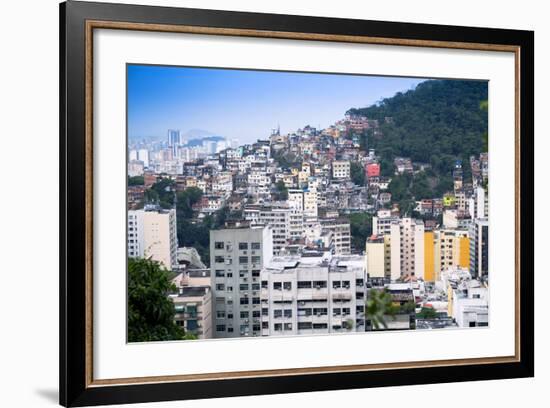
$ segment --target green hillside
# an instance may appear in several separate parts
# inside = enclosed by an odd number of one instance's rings
[[[349,109],[348,114],[363,115],[379,121],[379,130],[368,130],[364,136],[363,145],[366,149],[373,147],[382,158],[382,166],[384,173],[391,173],[391,161],[398,156],[409,157],[415,162],[431,163],[436,176],[449,176],[455,159],[462,159],[464,165],[468,165],[469,156],[478,154],[484,150],[484,135],[487,130],[488,120],[486,111],[479,105],[488,98],[488,83],[484,81],[442,80],[430,80],[419,84],[414,90],[398,94],[370,107]]]

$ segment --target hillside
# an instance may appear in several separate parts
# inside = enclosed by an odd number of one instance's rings
[[[392,159],[398,156],[409,157],[415,162],[431,163],[436,177],[448,177],[455,159],[462,159],[463,165],[468,166],[469,155],[477,155],[484,150],[484,136],[488,128],[487,112],[480,107],[481,102],[488,99],[488,83],[483,81],[445,80],[430,80],[419,84],[414,90],[398,94],[370,107],[351,109],[346,113],[365,116],[379,121],[379,129],[367,131],[364,136],[363,145],[366,149],[375,148],[382,158],[382,168],[384,173],[390,173]]]

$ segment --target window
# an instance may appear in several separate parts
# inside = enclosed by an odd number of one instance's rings
[[[280,282],[274,282],[273,285],[273,289],[276,290],[282,290],[282,283]]]
[[[281,331],[282,329],[282,325],[281,323],[278,323],[274,324],[274,330],[277,331]]]
[[[226,330],[226,326],[224,325],[217,325],[216,327],[216,331],[221,332]]]
[[[257,305],[261,304],[260,303],[260,299],[259,297],[255,297],[251,300],[253,300],[252,303],[252,304]]]
[[[350,287],[350,281],[342,281],[342,286],[347,289],[351,288]]]
[[[215,242],[215,249],[224,249],[224,242]]]
[[[268,329],[269,327],[269,323],[267,322],[262,322],[262,329]]]
[[[225,260],[223,256],[215,256],[215,262],[218,263],[224,263]]]
[[[258,264],[262,261],[260,261],[261,257],[259,256],[252,256],[251,259],[253,264]]]
[[[219,291],[223,291],[225,289],[225,285],[223,284],[216,284],[216,290]]]
[[[312,327],[312,323],[310,322],[298,322],[298,330],[304,330],[311,329]]]
[[[314,308],[313,310],[313,314],[318,316],[327,315],[327,308]]]
[[[269,309],[267,308],[262,308],[262,316],[268,316],[269,314]]]
[[[252,289],[253,291],[257,291],[260,290],[260,284],[256,283],[252,284]]]
[[[341,286],[341,282],[339,281],[334,281],[332,284],[332,285],[334,289],[342,287]]]
[[[285,309],[284,312],[284,317],[287,318],[291,318],[292,316],[292,309]]]
[[[239,259],[239,264],[248,264],[248,257],[246,256],[240,256]]]
[[[257,250],[261,249],[261,244],[257,242],[253,242],[252,244],[251,242],[251,247],[253,250]]]
[[[325,281],[313,281],[313,286],[318,289],[322,288],[326,288],[327,286],[327,282]]]
[[[246,242],[240,242],[239,245],[239,250],[247,250],[248,248],[248,243]]]
[[[240,304],[243,305],[248,305],[249,303],[249,299],[246,297],[241,297],[240,300]]]
[[[261,327],[260,329],[260,324],[254,324],[253,327],[253,331],[260,331]]]
[[[215,272],[215,276],[218,277],[224,277],[225,275],[225,271],[223,270],[216,270]]]
[[[228,319],[233,319],[234,315],[232,313],[228,313],[227,316]]]
[[[277,309],[273,312],[274,318],[281,318],[283,314],[283,310]]]
[[[252,270],[252,276],[255,277],[259,277],[260,275],[260,270]]]
[[[227,278],[232,278],[232,272],[227,272],[226,275]]]
[[[290,282],[284,282],[283,285],[284,290],[291,290],[292,286],[292,283]]]
[[[268,287],[268,281],[263,280],[261,283],[261,288],[263,289],[267,289]]]
[[[233,286],[227,286],[227,292],[232,292],[233,290]]]
[[[344,316],[352,314],[351,313],[350,308],[344,308],[342,309],[343,313]]]
[[[227,332],[232,333],[233,331],[233,327],[228,327],[227,330]]]
[[[313,325],[313,329],[326,329],[328,328],[328,324],[324,323],[314,323]]]
[[[284,330],[292,330],[292,323],[284,323]]]
[[[361,287],[364,285],[364,280],[362,279],[356,279],[356,286]]]
[[[225,311],[217,311],[217,318],[225,318]]]
[[[307,289],[312,287],[312,282],[310,281],[298,281],[297,285],[298,289]]]
[[[312,309],[310,308],[301,308],[299,309],[298,310],[298,316],[311,316],[312,314]]]
[[[240,313],[240,317],[241,319],[245,319],[249,318],[249,312],[247,311],[241,311]]]
[[[248,291],[249,289],[249,285],[247,284],[240,284],[239,286],[239,290],[242,291]]]
[[[341,309],[339,308],[333,308],[333,316],[337,316],[341,314]]]

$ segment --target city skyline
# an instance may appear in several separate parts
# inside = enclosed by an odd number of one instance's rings
[[[229,139],[238,139],[241,144],[252,143],[257,140],[268,137],[270,130],[279,126],[282,132],[289,132],[307,125],[323,128],[341,118],[348,109],[369,106],[383,99],[414,88],[426,79],[377,76],[228,69],[138,65],[128,65],[128,139],[133,140],[151,138],[165,141],[167,129],[180,129],[184,135],[188,131],[199,129]]]

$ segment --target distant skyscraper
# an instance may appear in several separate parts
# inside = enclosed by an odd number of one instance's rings
[[[168,132],[168,146],[171,147],[181,144],[180,130],[169,129]]]
[[[140,149],[138,152],[138,160],[142,161],[144,165],[145,168],[149,167],[149,151],[146,149]]]

